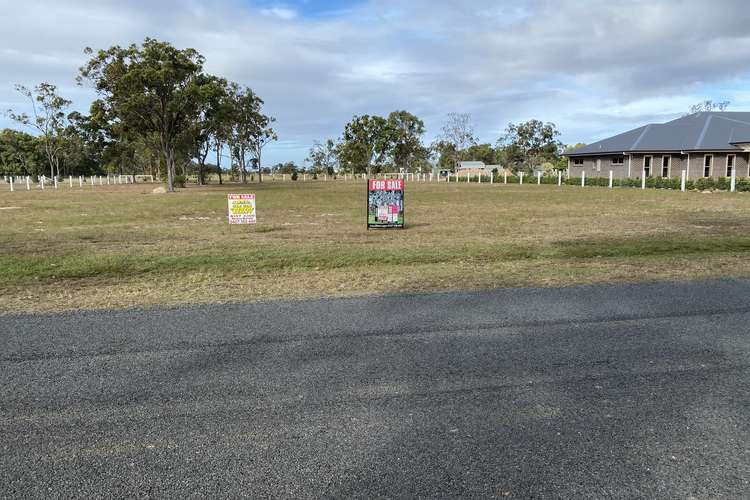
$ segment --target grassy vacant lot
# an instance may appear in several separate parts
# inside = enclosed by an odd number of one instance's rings
[[[41,311],[77,308],[111,308],[136,305],[234,301],[287,297],[304,297],[515,286],[551,286],[598,282],[733,276],[750,276],[750,195],[723,193],[681,193],[672,191],[541,186],[459,185],[408,183],[406,197],[407,230],[369,231],[365,230],[365,182],[267,182],[261,185],[192,187],[173,194],[151,195],[152,185],[110,186],[38,191],[0,191],[0,311]],[[259,222],[254,228],[226,225],[227,192],[256,192]]]

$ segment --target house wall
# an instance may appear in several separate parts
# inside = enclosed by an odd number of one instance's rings
[[[683,169],[688,170],[688,179],[695,179],[703,176],[703,169],[705,153],[691,152],[689,166],[687,154],[679,154],[657,153],[625,155],[624,165],[611,165],[612,156],[606,156],[584,157],[584,166],[577,166],[573,164],[573,159],[570,160],[570,177],[580,177],[584,170],[587,177],[608,177],[611,169],[615,178],[641,178],[643,170],[645,156],[652,156],[651,171],[650,176],[662,177],[662,156],[671,156],[669,177],[680,177]],[[736,152],[735,159],[736,176],[741,177],[750,177],[750,153],[744,152]],[[726,176],[726,165],[728,153],[713,153],[713,164],[711,177],[716,178]],[[601,161],[598,165],[597,160]]]
[[[611,169],[615,178],[627,177],[627,158],[626,156],[622,165],[611,163],[613,157],[619,157],[622,155],[614,155],[610,156],[583,157],[584,163],[581,167],[574,165],[574,161],[571,157],[570,164],[570,177],[581,177],[584,170],[587,178],[596,177],[608,177]]]
[[[705,153],[690,153],[690,164],[688,176],[689,179],[695,179],[703,177],[703,172]],[[726,176],[726,165],[728,153],[712,153],[713,159],[711,177],[716,178]],[[748,168],[748,153],[743,152],[739,152],[735,154],[735,167],[737,170],[736,175],[739,177],[746,177],[750,176],[750,172]]]

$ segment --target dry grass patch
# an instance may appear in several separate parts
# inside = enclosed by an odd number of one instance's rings
[[[175,194],[153,195],[151,185],[99,187],[86,189],[0,192],[0,207],[21,207],[4,211],[0,242],[0,311],[31,311],[248,300],[484,288],[502,286],[554,286],[583,283],[750,275],[750,195],[725,193],[709,194],[649,190],[564,187],[408,183],[405,231],[366,231],[364,182],[277,182],[260,185],[191,187]],[[226,223],[226,194],[230,192],[256,192],[259,222],[255,227],[229,227]]]

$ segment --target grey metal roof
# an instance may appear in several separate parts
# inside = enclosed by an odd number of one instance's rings
[[[565,153],[565,155],[571,156],[631,152],[686,151],[738,150],[734,143],[750,142],[750,112],[701,112],[686,116],[661,124],[649,124]]]

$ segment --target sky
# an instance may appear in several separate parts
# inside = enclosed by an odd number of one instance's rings
[[[589,143],[650,122],[662,122],[683,115],[691,105],[704,99],[732,101],[728,111],[750,111],[750,11],[742,0],[601,1],[597,0],[532,0],[528,1],[458,0],[302,0],[279,2],[268,0],[134,0],[124,1],[96,0],[0,0],[0,110],[28,111],[28,103],[13,90],[16,83],[32,86],[45,80],[58,86],[62,95],[74,101],[73,108],[86,112],[95,92],[75,84],[78,68],[86,62],[84,47],[100,48],[141,42],[146,36],[168,41],[180,48],[193,47],[206,56],[205,70],[253,88],[265,101],[265,112],[275,117],[279,141],[266,148],[263,165],[291,161],[302,164],[313,141],[339,136],[346,122],[358,114],[385,114],[403,108],[425,120],[427,141],[434,139],[449,112],[470,113],[479,141],[495,143],[509,123],[535,119],[556,123],[564,144]],[[0,114],[0,128],[14,125],[5,114]]]

